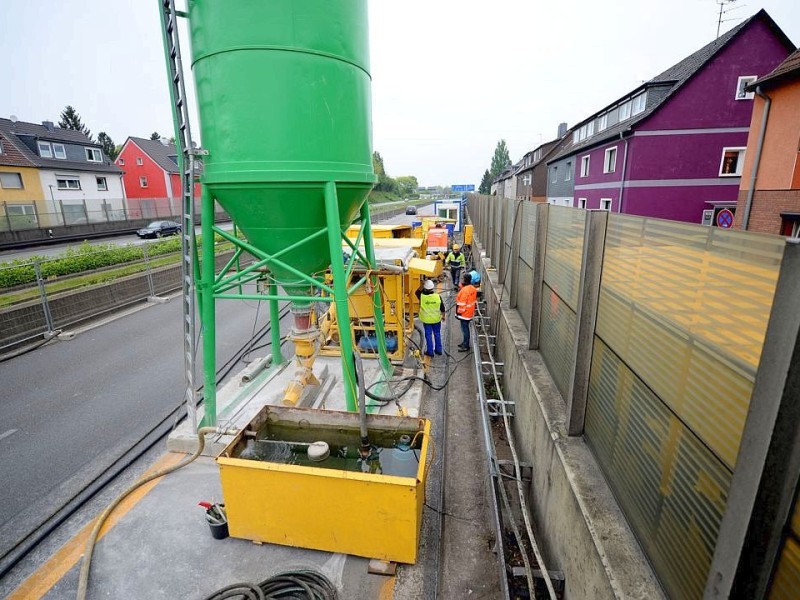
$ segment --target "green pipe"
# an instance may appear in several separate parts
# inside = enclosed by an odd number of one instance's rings
[[[383,313],[382,296],[378,277],[373,273],[371,277],[373,289],[373,310],[375,322],[375,328],[379,353],[379,361],[386,379],[390,378],[393,371],[389,360],[387,354]],[[362,205],[360,210],[362,222],[362,229],[364,230],[365,250],[367,254],[368,264],[371,269],[375,270],[377,267],[375,256],[374,245],[371,228],[371,221],[368,202],[365,201]]]
[[[274,282],[269,285],[271,299],[270,297],[269,301],[271,332],[271,344],[272,360],[274,365],[281,365],[285,360],[281,351],[280,311],[279,306],[279,302],[277,298],[278,294],[278,285]]]
[[[204,396],[204,416],[200,426],[216,426],[216,342],[215,319],[215,301],[213,291],[213,287],[215,276],[215,246],[213,242],[213,230],[214,198],[206,185],[202,185],[201,194],[201,223],[203,239],[207,242],[202,245],[202,263],[201,267],[202,275],[199,286],[203,293],[203,300],[201,315],[203,330]]]
[[[339,224],[339,211],[336,184],[331,180],[325,184],[324,194],[326,217],[328,228],[328,238],[334,289],[334,296],[338,325],[346,409],[353,413],[357,408],[356,399],[356,385],[354,360],[348,301],[341,248],[341,230]]]
[[[241,264],[239,258],[241,254],[241,250],[242,249],[238,248],[234,255],[234,259],[236,264],[236,273],[239,273],[241,270]],[[234,236],[238,238],[238,227],[234,221],[232,230]],[[242,284],[241,279],[239,279],[239,294],[243,293]],[[225,268],[220,274],[220,276],[227,272],[228,268]]]
[[[362,287],[367,280],[367,276],[363,276],[359,281],[349,288],[347,292],[348,296],[352,295],[355,291]]]
[[[223,287],[215,287],[215,295],[226,292],[230,289],[237,287],[241,288],[245,284],[252,282],[250,281],[258,280],[262,278],[262,274],[256,273],[240,278],[235,282],[233,282]],[[243,290],[238,293],[243,293]]]
[[[368,261],[365,255],[361,253],[358,249],[347,236],[343,232],[342,236],[345,241],[354,252],[362,261],[364,264],[368,264]]]
[[[216,294],[214,297],[218,299],[231,299],[254,300],[270,300],[275,299],[281,301],[304,303],[307,304],[311,302],[334,302],[334,298],[330,296],[325,297],[321,296],[298,296],[284,295],[258,294]]]
[[[267,255],[253,246],[243,241],[232,237],[226,232],[216,231],[233,244],[238,245],[257,257],[263,257],[263,264],[269,264],[273,263],[283,269],[288,271],[296,276],[300,279],[309,283],[314,286],[324,290],[328,293],[333,294],[333,289],[310,276],[289,265],[278,260],[273,256]],[[319,235],[319,233],[315,233],[292,246],[298,246]],[[243,274],[258,268],[256,264],[251,266],[243,270]],[[291,247],[283,249],[275,255],[279,255],[290,249]],[[223,281],[226,285],[236,275]],[[341,263],[341,245],[339,255]]]
[[[236,248],[234,255],[231,258],[216,277],[215,280],[215,285],[217,285],[224,275],[231,267],[235,262],[237,265],[237,274],[239,274],[240,269],[240,265],[238,260],[242,253],[243,252],[241,248]]]

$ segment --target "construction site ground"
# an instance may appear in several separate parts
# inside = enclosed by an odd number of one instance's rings
[[[218,468],[212,456],[202,456],[187,467],[140,487],[116,509],[104,528],[94,553],[88,598],[204,598],[221,588],[237,582],[258,582],[285,570],[310,569],[322,572],[337,586],[341,600],[446,598],[450,599],[499,597],[498,571],[487,504],[479,410],[471,355],[455,351],[461,340],[460,326],[449,312],[443,329],[446,354],[432,359],[428,376],[435,387],[447,383],[440,391],[417,383],[401,402],[411,416],[418,414],[432,420],[435,457],[427,484],[418,560],[415,565],[398,565],[396,576],[369,574],[367,558],[228,538],[213,539],[198,500],[222,501]],[[10,588],[1,590],[12,600],[45,598],[52,600],[76,597],[81,558],[93,522],[86,520],[68,523],[69,530],[60,549],[37,556],[38,567]],[[265,378],[258,392],[235,412],[239,420],[248,418],[264,404],[276,402],[289,370]],[[325,403],[326,408],[344,408],[335,400],[340,397],[334,380],[323,399],[319,395],[308,399],[309,405]],[[164,451],[149,468],[153,471],[178,462],[187,455],[181,451]],[[320,360],[316,367],[332,379],[338,359]],[[175,450],[188,443],[186,433],[176,432],[169,445]],[[208,445],[217,452],[224,446],[224,439]],[[380,412],[397,413],[393,403]],[[325,498],[320,498],[319,511],[325,511]],[[454,301],[450,292],[444,292],[448,303]]]

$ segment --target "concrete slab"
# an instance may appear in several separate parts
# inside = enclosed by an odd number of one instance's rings
[[[211,458],[201,457],[189,466],[165,477],[126,514],[97,544],[91,572],[89,598],[202,598],[225,586],[243,581],[258,582],[285,570],[311,569],[324,573],[337,587],[341,597],[356,600],[378,598],[387,581],[385,576],[368,574],[368,559],[267,544],[258,545],[248,541],[231,538],[214,540],[204,517],[204,510],[196,504],[202,500],[219,500],[222,496],[216,464]],[[80,564],[75,564],[43,597],[49,600],[71,599],[75,597]]]

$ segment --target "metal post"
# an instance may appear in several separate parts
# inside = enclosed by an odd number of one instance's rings
[[[33,262],[40,295],[40,299],[42,306],[48,333],[52,333],[54,330],[54,326],[43,278],[41,272],[40,262],[38,260]]]
[[[510,308],[516,308],[518,301],[519,264],[520,260],[519,253],[519,249],[521,245],[521,235],[522,223],[524,219],[522,214],[526,205],[526,201],[518,200],[514,210],[514,223],[512,231],[511,256],[511,272],[510,295],[509,301],[510,303]]]
[[[586,210],[583,251],[579,283],[579,294],[576,319],[576,331],[572,350],[573,358],[573,367],[567,399],[567,435],[578,436],[583,435],[595,328],[598,305],[608,211],[602,210]]]
[[[149,257],[147,247],[148,243],[145,241],[142,246],[143,256],[144,261],[146,270],[146,276],[148,284],[149,290],[149,296],[154,298],[155,294],[154,285],[152,275],[151,267],[149,261]]]
[[[216,358],[215,301],[213,288],[215,276],[215,262],[213,224],[214,198],[206,186],[202,186],[201,195],[201,223],[203,243],[202,250],[201,278],[198,286],[202,294],[201,319],[203,331],[204,392],[204,406],[205,412],[201,426],[216,426]]]
[[[324,196],[328,234],[329,247],[334,290],[334,296],[339,332],[342,368],[344,378],[343,385],[345,393],[345,401],[347,410],[353,412],[357,410],[356,397],[356,386],[353,350],[344,267],[342,256],[338,201],[335,182],[326,182],[324,189]]]
[[[278,291],[278,285],[274,282],[269,285],[270,294],[273,298],[269,300],[270,319],[271,329],[271,346],[272,360],[274,365],[281,365],[285,360],[281,351],[280,311],[277,297]]]
[[[498,273],[498,277],[502,287],[506,286],[507,257],[506,242],[507,222],[509,210],[508,209],[509,203],[508,199],[503,198],[500,208],[500,222],[498,243],[499,249],[497,252],[499,261],[497,265]]]
[[[545,263],[549,207],[545,202],[537,205],[536,231],[534,243],[534,254],[532,258],[533,272],[533,280],[529,339],[529,349],[535,350],[539,348],[540,334],[541,313],[543,298],[544,267]]]
[[[373,311],[375,322],[375,329],[378,345],[379,359],[384,375],[388,379],[392,374],[392,367],[387,355],[383,311],[382,296],[378,277],[373,273],[371,280],[373,291]],[[368,201],[364,200],[360,210],[366,255],[370,269],[377,269],[375,256],[374,245],[371,229],[371,220]]]
[[[61,213],[62,221],[63,225],[66,225],[66,217],[65,215],[63,201],[59,199],[59,204]]]
[[[765,598],[783,541],[785,527],[791,517],[800,476],[800,340],[800,240],[793,238],[787,240],[757,373],[728,496],[727,506],[721,523],[715,551],[705,590],[705,598]]]
[[[8,229],[8,231],[12,231],[11,220],[9,215],[8,212],[7,202],[3,200],[4,214],[6,218]]]
[[[89,219],[88,210],[85,198],[83,200],[83,205],[86,222],[87,224],[89,223]]]

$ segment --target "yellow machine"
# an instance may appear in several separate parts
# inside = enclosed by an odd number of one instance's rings
[[[371,224],[372,235],[374,239],[407,238],[412,238],[412,229],[411,225],[405,224]],[[347,237],[354,239],[359,235],[360,225],[349,226],[346,232]]]
[[[411,238],[379,238],[374,240],[376,261],[379,269],[373,272],[377,277],[381,290],[388,357],[394,361],[403,361],[407,347],[407,338],[412,333],[418,308],[418,301],[415,294],[424,278],[437,278],[442,272],[442,262],[417,257],[423,240]],[[364,357],[377,356],[377,342],[375,335],[373,304],[373,288],[365,284],[349,297],[349,309],[351,317],[350,330],[354,345]],[[339,355],[339,342],[340,330],[335,311],[330,310],[320,318],[320,328],[322,335],[320,355]],[[362,268],[354,268],[347,285],[351,286],[367,272]]]

